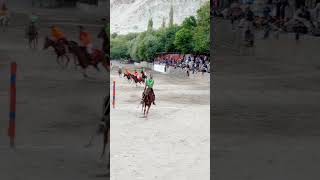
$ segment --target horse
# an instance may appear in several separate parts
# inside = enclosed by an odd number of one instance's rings
[[[10,17],[8,13],[6,14],[0,15],[0,24],[3,29],[4,32],[8,26],[10,21]]]
[[[137,87],[138,82],[140,84],[142,83],[140,82],[144,83],[144,79],[142,78],[137,78],[135,75],[131,74],[131,77],[134,81]]]
[[[230,8],[228,12],[228,15],[226,15],[230,18],[231,26],[232,24],[232,29],[234,29],[234,26],[235,22],[239,22],[240,20],[244,15],[242,9],[239,7],[232,7],[234,8]]]
[[[103,158],[105,155],[107,145],[110,145],[110,95],[106,95],[103,100],[102,109],[102,117],[99,124],[98,129],[94,131],[96,132],[91,137],[89,143],[84,147],[90,147],[95,137],[101,134],[103,134],[103,144],[102,151],[100,157],[101,158]],[[110,153],[108,154],[109,158],[108,166],[110,166]]]
[[[38,43],[38,32],[34,24],[31,24],[28,28],[26,33],[28,40],[30,49],[31,48],[32,48],[33,45],[33,48],[36,48]]]
[[[124,73],[124,77],[127,77],[128,81],[132,80],[131,79],[131,74]]]
[[[103,129],[103,133],[104,137],[103,142],[103,147],[101,157],[102,158],[105,154],[107,144],[111,143],[110,142],[110,95],[108,95],[104,98],[103,109],[103,117],[101,121],[101,125],[102,124],[104,128]],[[109,159],[110,157],[110,152],[109,154]]]
[[[44,50],[50,48],[48,47],[52,47],[54,50],[56,54],[56,60],[59,66],[60,65],[62,64],[58,61],[61,59],[62,61],[65,57],[67,60],[67,61],[65,65],[66,66],[67,66],[70,60],[70,58],[68,57],[66,49],[63,43],[61,42],[56,42],[52,40],[47,37],[45,39],[43,50],[44,48]]]
[[[122,71],[122,69],[120,67],[118,71],[119,77],[121,77]]]
[[[145,93],[142,103],[142,110],[144,114],[145,117],[147,117],[149,112],[149,110],[151,106],[151,105],[153,102],[154,101],[152,95],[152,91],[150,90],[147,95],[146,93],[145,95],[146,91],[145,89],[144,95]]]
[[[105,28],[102,28],[100,32],[99,32],[97,37],[101,39],[103,39],[102,48],[102,49],[105,54],[109,54],[110,49],[109,38],[108,34],[106,33]]]
[[[67,44],[69,52],[73,54],[76,58],[75,59],[75,64],[77,59],[80,66],[81,66],[84,71],[83,73],[85,77],[87,77],[86,72],[85,73],[87,67],[90,65],[92,65],[97,71],[101,71],[100,70],[98,66],[99,62],[100,63],[104,66],[107,71],[109,70],[108,59],[101,50],[95,49],[93,51],[93,57],[90,57],[88,53],[86,52],[86,48],[84,47],[79,46],[77,42],[73,41],[68,41]]]

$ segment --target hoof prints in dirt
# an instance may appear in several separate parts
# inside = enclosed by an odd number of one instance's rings
[[[62,122],[58,122],[50,123],[47,127],[47,128],[52,129],[65,129],[67,130],[78,129],[82,127],[86,127],[86,128],[93,125],[92,124],[92,123],[85,122],[84,124],[84,122],[80,122],[75,120],[76,121]],[[47,131],[49,131],[48,129]]]
[[[188,95],[190,96],[183,96],[185,97],[177,96],[168,96],[164,98],[162,97],[160,101],[163,102],[169,102],[177,104],[192,104],[203,105],[207,105],[209,100],[211,99],[208,99],[207,95],[202,96],[198,95],[196,96],[192,96]]]

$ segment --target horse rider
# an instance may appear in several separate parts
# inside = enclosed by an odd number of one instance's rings
[[[130,71],[127,69],[126,68],[126,73],[127,75],[131,75]]]
[[[135,69],[134,75],[138,80],[139,78],[139,74]]]
[[[143,79],[147,78],[146,77],[144,70],[144,68],[142,68],[140,73],[141,73],[142,80]]]
[[[33,12],[32,12],[29,18],[31,23],[37,23],[39,19],[39,17]]]
[[[51,31],[52,39],[57,43],[59,43],[66,44],[67,40],[65,34],[56,26],[51,26]]]
[[[120,66],[118,70],[119,77],[121,77],[122,72],[122,68]]]
[[[153,89],[154,81],[152,76],[150,73],[150,78],[146,81],[146,85],[144,89],[143,97],[142,98],[142,102],[143,102],[145,97],[151,92],[153,94],[151,94],[153,98],[153,104],[156,105],[155,102],[155,95]]]
[[[81,46],[85,47],[88,55],[91,60],[95,59],[93,57],[93,51],[92,36],[86,31],[85,31],[83,26],[79,26],[79,38],[81,45]]]
[[[6,19],[6,15],[7,17],[9,13],[8,10],[8,9],[5,3],[3,3],[0,10],[0,23],[4,21]]]
[[[3,3],[1,7],[0,16],[6,16],[8,12],[8,9],[5,3]]]
[[[32,12],[29,18],[30,22],[27,32],[29,36],[31,33],[36,33],[36,34],[38,33],[37,24],[39,18],[38,17],[34,12]]]
[[[109,54],[109,47],[110,49],[109,42],[109,33],[110,31],[109,24],[106,18],[102,18],[103,26],[101,29],[100,34],[98,34],[102,36],[100,38],[104,39],[103,40],[102,46],[102,50],[103,50],[105,54]]]

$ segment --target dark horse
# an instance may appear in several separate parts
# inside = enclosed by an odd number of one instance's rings
[[[106,33],[104,28],[102,28],[98,35],[98,38],[103,39],[102,48],[102,49],[105,54],[109,54],[110,48],[109,41],[109,37],[107,33]]]
[[[88,147],[92,145],[92,143],[93,139],[98,135],[103,134],[103,146],[100,158],[103,158],[105,155],[107,145],[110,145],[110,96],[108,95],[107,94],[104,98],[103,102],[102,111],[102,117],[99,124],[98,128],[95,132],[93,136],[91,136],[89,143],[85,146]],[[108,166],[110,166],[110,161],[108,162]],[[110,152],[108,155],[110,160]]]
[[[102,131],[104,135],[103,146],[101,157],[103,157],[105,154],[107,144],[109,144],[110,140],[110,116],[110,96],[108,95],[104,98],[103,109],[103,117],[101,121],[101,125],[103,125],[103,131]],[[110,157],[110,152],[109,154],[109,159]]]
[[[128,81],[132,80],[131,79],[131,74],[125,73],[124,72],[124,77],[127,77]]]
[[[38,43],[38,32],[36,27],[34,23],[31,23],[27,30],[26,34],[28,39],[30,49],[31,48],[36,48]]]
[[[67,44],[69,52],[76,56],[76,60],[77,59],[80,66],[82,67],[83,71],[83,75],[86,77],[88,77],[86,73],[86,68],[90,65],[94,67],[97,71],[100,71],[98,67],[99,62],[100,63],[104,66],[107,71],[109,70],[108,60],[105,56],[104,53],[99,50],[96,49],[95,48],[92,59],[87,53],[85,47],[83,47],[79,46],[77,42],[73,41],[68,41]]]
[[[144,116],[147,117],[149,112],[150,107],[154,100],[152,93],[152,92],[150,89],[147,93],[145,88],[143,95],[142,106],[142,111],[144,112]]]
[[[144,85],[144,79],[142,78],[138,78],[132,74],[131,75],[130,74],[131,78],[136,85],[136,87],[139,82],[139,84],[143,83]]]
[[[122,71],[122,69],[120,67],[118,71],[119,77],[121,77]]]
[[[60,65],[62,64],[58,61],[61,59],[62,61],[64,57],[65,59],[66,57],[67,61],[65,65],[66,66],[67,66],[70,60],[70,59],[67,54],[67,51],[63,42],[56,42],[52,40],[47,37],[46,36],[45,41],[43,49],[48,49],[49,47],[53,47],[53,48],[55,52],[57,57],[56,58],[57,63]]]

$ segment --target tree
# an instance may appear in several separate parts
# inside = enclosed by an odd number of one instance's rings
[[[153,21],[151,17],[148,22],[148,26],[147,31],[149,32],[153,30]]]
[[[198,26],[202,26],[206,28],[206,30],[210,31],[210,3],[209,1],[205,3],[197,12],[197,16]]]
[[[196,28],[194,35],[194,51],[198,53],[205,54],[209,54],[210,52],[210,33],[205,27],[201,26],[200,26]]]
[[[164,28],[166,27],[166,22],[165,18],[163,18],[162,25],[161,27]]]
[[[187,17],[184,21],[183,20],[182,27],[190,29],[192,29],[197,26],[197,21],[195,17],[193,16],[189,16],[191,17]]]
[[[192,53],[194,47],[193,42],[193,31],[187,28],[182,28],[176,33],[175,38],[174,45],[175,45],[177,50],[184,54]]]
[[[206,2],[197,12],[197,27],[195,28],[194,39],[194,51],[198,53],[209,53],[210,51],[210,2]]]
[[[111,37],[113,38],[113,39],[117,37],[119,35],[116,33],[112,33]]]
[[[144,38],[143,42],[144,54],[143,53],[144,60],[149,61],[149,62],[153,60],[154,59],[157,52],[158,52],[158,48],[157,39],[154,35],[150,34],[149,34]]]
[[[174,14],[173,10],[173,6],[171,4],[169,15],[169,27],[173,26],[174,22],[173,19],[173,14],[174,16],[173,12]]]
[[[128,52],[128,42],[125,38],[121,37],[120,38],[112,39],[111,41],[111,45],[110,54],[112,59],[116,59],[129,58],[130,56]]]

